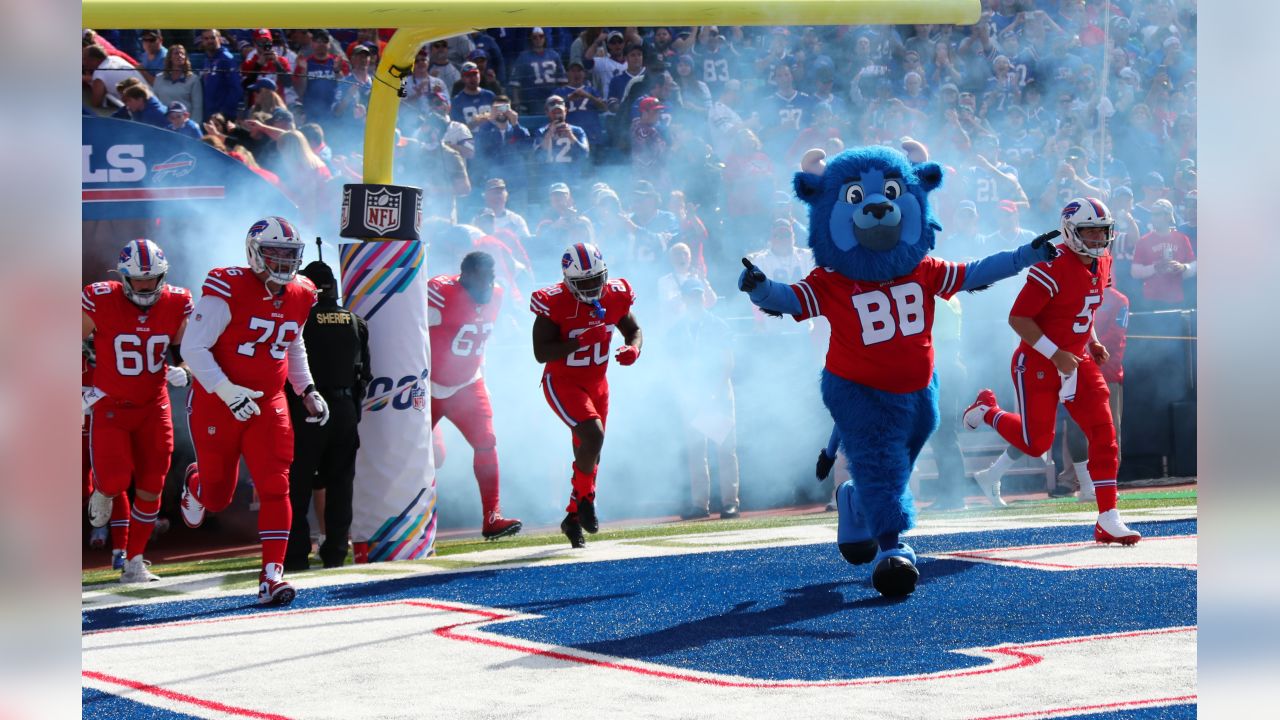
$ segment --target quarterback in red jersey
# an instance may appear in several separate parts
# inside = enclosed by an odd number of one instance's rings
[[[606,375],[614,327],[621,331],[625,342],[614,355],[620,365],[631,365],[638,359],[643,341],[641,330],[631,310],[636,296],[626,279],[609,280],[606,264],[600,251],[590,243],[575,243],[567,248],[562,257],[563,282],[537,291],[531,297],[531,309],[535,314],[533,345],[535,360],[546,365],[542,382],[544,395],[557,416],[572,430],[574,451],[572,491],[561,528],[574,548],[585,547],[583,532],[598,533],[599,526],[595,505],[597,472],[608,413],[609,390]]]
[[[993,392],[985,388],[963,415],[965,426],[974,430],[984,423],[993,427],[1011,446],[990,468],[974,477],[993,502],[999,503],[999,478],[1020,454],[1041,455],[1052,446],[1057,405],[1061,402],[1088,438],[1088,467],[1080,477],[1082,489],[1092,480],[1099,514],[1093,533],[1097,542],[1131,544],[1140,541],[1140,534],[1126,527],[1117,511],[1118,442],[1110,408],[1108,387],[1099,366],[1109,361],[1109,353],[1097,337],[1093,316],[1112,280],[1112,259],[1107,251],[1114,237],[1114,221],[1108,208],[1099,199],[1083,198],[1070,201],[1062,210],[1063,253],[1058,259],[1029,267],[1027,282],[1010,311],[1009,324],[1022,339],[1012,359],[1012,374],[1021,415],[1000,410]]]
[[[197,381],[190,396],[188,412],[197,461],[188,467],[182,501],[183,520],[189,527],[199,527],[207,511],[220,512],[230,504],[237,483],[240,458],[243,454],[260,502],[258,522],[262,553],[258,603],[282,605],[292,602],[297,592],[283,578],[283,564],[292,518],[287,474],[293,458],[293,432],[284,392],[286,378],[301,397],[312,422],[326,423],[329,409],[314,387],[301,331],[318,296],[311,280],[297,275],[305,247],[295,228],[281,217],[268,217],[253,224],[245,237],[248,267],[215,268],[208,273],[187,334],[186,359]]]
[[[502,301],[502,289],[495,286],[495,266],[493,256],[476,250],[462,258],[460,275],[434,277],[428,283],[428,320],[431,342],[431,416],[433,430],[442,417],[447,417],[456,426],[473,449],[473,468],[482,502],[483,518],[482,534],[487,540],[517,534],[523,526],[520,520],[502,517],[500,509],[499,469],[492,411],[482,372],[484,348],[493,329]]]
[[[147,582],[158,578],[148,570],[143,554],[160,509],[160,499],[174,446],[172,416],[165,384],[186,385],[190,379],[185,368],[166,365],[167,351],[181,343],[193,305],[190,292],[164,283],[169,267],[162,250],[152,241],[140,238],[123,247],[116,268],[122,280],[95,283],[85,287],[82,296],[82,339],[92,335],[96,363],[90,385],[82,391],[82,407],[89,415],[89,448],[95,488],[89,499],[90,524],[99,529],[111,521],[125,552],[121,583]],[[129,482],[136,482],[136,497],[126,525],[121,515],[128,503]]]

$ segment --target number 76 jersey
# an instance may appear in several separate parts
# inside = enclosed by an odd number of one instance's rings
[[[211,269],[202,288],[202,296],[220,299],[226,303],[230,311],[230,320],[210,350],[220,368],[232,383],[263,392],[267,399],[282,391],[287,375],[287,347],[299,337],[317,297],[317,291],[313,283],[304,276],[297,276],[278,294],[269,294],[264,283],[245,267],[227,267]]]
[[[882,282],[852,280],[829,268],[815,268],[806,279],[790,286],[800,302],[801,313],[795,316],[798,321],[821,315],[827,317],[832,326],[825,368],[834,375],[887,392],[908,393],[924,389],[932,378],[934,353],[931,330],[934,314],[934,297],[948,299],[961,289],[965,278],[966,266],[926,256],[910,274]]]

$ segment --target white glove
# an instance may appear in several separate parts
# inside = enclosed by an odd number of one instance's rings
[[[171,385],[175,387],[185,387],[190,384],[190,373],[186,368],[179,366],[169,366],[166,372],[166,381]]]
[[[318,423],[322,426],[326,424],[330,416],[330,412],[324,399],[316,390],[313,389],[303,395],[302,401],[310,416],[305,421],[309,423]]]
[[[82,388],[82,413],[88,415],[92,406],[97,402],[106,396],[106,393],[95,387]]]
[[[260,414],[260,410],[254,399],[263,396],[262,391],[255,391],[248,388],[236,385],[227,380],[216,387],[213,392],[226,403],[237,420],[244,421],[255,415]]]

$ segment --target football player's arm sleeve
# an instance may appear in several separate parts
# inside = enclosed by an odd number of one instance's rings
[[[231,316],[230,308],[225,301],[218,297],[205,293],[196,304],[194,313],[191,317],[183,337],[183,356],[187,366],[195,377],[206,390],[210,392],[228,379],[212,354],[211,349],[229,323]]]
[[[87,339],[93,332],[96,326],[93,320],[88,313],[89,312],[82,311],[82,341]]]
[[[445,306],[445,299],[440,290],[440,286],[434,282],[429,282],[427,291],[428,299],[427,318],[429,327],[436,327],[442,323],[442,312]]]
[[[302,396],[308,388],[313,385],[313,379],[309,367],[309,362],[301,330],[287,348],[287,373],[289,382],[297,395]]]

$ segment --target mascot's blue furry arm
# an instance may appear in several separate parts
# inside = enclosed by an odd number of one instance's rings
[[[809,243],[819,269],[794,286],[773,282],[747,260],[738,284],[760,308],[803,318],[821,314],[831,320],[832,336],[820,389],[836,426],[832,445],[819,459],[818,473],[828,472],[838,438],[855,479],[837,489],[839,524],[837,541],[842,555],[853,564],[872,563],[872,582],[882,594],[892,596],[913,593],[919,575],[913,550],[898,537],[913,525],[915,512],[908,480],[917,455],[938,424],[937,380],[933,370],[930,336],[934,296],[948,298],[957,291],[979,289],[1053,256],[1053,245],[1043,236],[1020,248],[961,265],[928,257],[940,227],[929,208],[928,193],[941,186],[943,172],[937,162],[911,164],[904,154],[882,146],[846,150],[816,172],[797,172],[794,181],[796,195],[809,206]]]

